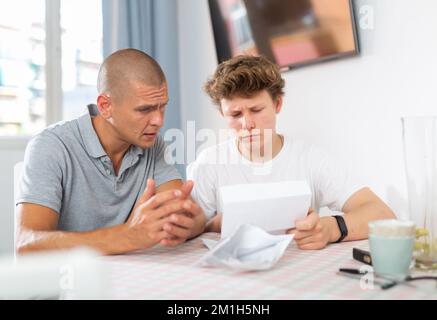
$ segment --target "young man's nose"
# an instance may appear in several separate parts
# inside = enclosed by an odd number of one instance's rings
[[[254,122],[253,121],[250,116],[242,116],[241,119],[241,123],[242,129],[250,130],[254,128],[255,126]]]

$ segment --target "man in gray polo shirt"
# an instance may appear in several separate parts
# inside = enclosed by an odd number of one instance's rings
[[[105,60],[99,71],[97,106],[89,105],[89,112],[75,120],[52,125],[33,138],[26,149],[23,174],[17,200],[18,224],[17,251],[21,253],[38,250],[62,249],[85,245],[90,246],[106,254],[116,254],[150,247],[159,243],[166,246],[175,246],[203,232],[206,218],[203,212],[189,195],[193,186],[191,181],[183,184],[177,170],[164,161],[165,143],[157,133],[163,125],[165,105],[169,102],[165,77],[158,63],[142,51],[126,49],[114,53]]]

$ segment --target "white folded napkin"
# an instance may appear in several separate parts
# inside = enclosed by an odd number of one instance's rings
[[[245,271],[258,270],[265,270],[271,268],[282,256],[285,250],[294,236],[292,235],[272,235],[258,227],[250,225],[241,225],[232,235],[220,241],[207,240],[203,240],[204,244],[211,250],[201,258],[196,264],[203,267],[214,266],[225,266],[237,270]]]

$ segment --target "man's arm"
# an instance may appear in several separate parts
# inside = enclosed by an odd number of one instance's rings
[[[128,237],[123,236],[126,231],[123,225],[100,229],[88,232],[71,232],[57,231],[58,217],[58,213],[49,208],[39,205],[27,203],[17,205],[18,221],[16,251],[20,254],[38,250],[52,250],[67,249],[79,246],[87,246],[92,247],[105,254],[117,254],[129,251],[131,250],[131,245],[128,240]]]
[[[103,228],[87,232],[75,232],[57,231],[58,213],[46,207],[34,204],[24,203],[18,205],[18,221],[16,251],[21,254],[32,251],[43,250],[66,249],[81,246],[89,246],[105,254],[118,254],[140,249],[144,249],[155,245],[170,235],[162,228],[168,221],[168,216],[175,212],[182,210],[186,201],[174,201],[182,196],[182,192],[178,190],[167,190],[155,195],[155,189],[153,180],[149,180],[147,186],[126,223],[111,227]]]
[[[205,232],[214,232],[219,233],[221,232],[222,218],[222,213],[217,213],[214,217],[214,218],[207,222],[205,229]]]

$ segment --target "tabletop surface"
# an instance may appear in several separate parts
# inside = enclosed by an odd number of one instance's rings
[[[219,234],[207,233],[174,248],[157,247],[142,251],[123,255],[102,257],[103,264],[109,275],[109,297],[115,299],[146,299],[191,300],[251,299],[256,300],[301,299],[437,299],[436,281],[429,280],[400,284],[384,291],[378,284],[371,285],[368,278],[340,275],[336,274],[339,268],[359,268],[366,265],[352,259],[352,247],[368,249],[368,240],[332,244],[321,250],[310,251],[298,249],[295,243],[291,243],[278,263],[268,270],[252,272],[239,272],[224,267],[204,268],[193,265],[208,251],[201,239],[219,239]]]

